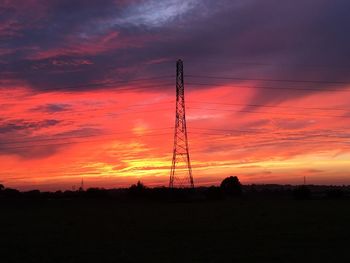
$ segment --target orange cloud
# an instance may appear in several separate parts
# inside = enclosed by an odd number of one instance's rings
[[[175,112],[174,93],[169,91],[140,92],[114,89],[79,92],[58,92],[36,93],[24,88],[12,89],[13,96],[1,95],[2,102],[0,128],[0,160],[2,164],[1,181],[7,186],[28,189],[32,188],[49,189],[69,188],[78,184],[83,176],[87,187],[98,186],[108,187],[127,186],[139,179],[150,185],[167,185],[171,160]],[[348,103],[347,97],[340,92],[327,95],[317,94],[281,104],[279,108],[252,108],[250,112],[241,111],[254,93],[254,89],[237,92],[230,87],[221,86],[202,90],[188,88],[186,96],[190,151],[192,161],[194,178],[197,185],[207,185],[219,183],[224,177],[237,174],[244,183],[299,183],[303,176],[307,176],[310,183],[346,183],[350,182],[347,172],[350,165],[347,128],[350,122],[344,117],[348,113],[341,111],[334,113],[317,110],[307,111],[295,108],[316,105],[325,100],[334,102],[333,108],[342,107]],[[288,106],[294,106],[292,114]],[[232,106],[232,104],[242,104],[242,106]],[[20,104],[17,98],[21,98]]]

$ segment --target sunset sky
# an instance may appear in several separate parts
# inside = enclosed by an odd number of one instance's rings
[[[257,183],[301,184],[305,175],[309,184],[350,184],[350,105],[350,50],[349,17],[350,2],[346,0],[306,0],[302,1],[252,0],[75,0],[0,0],[0,184],[24,190],[31,189],[54,190],[78,187],[83,176],[85,187],[125,187],[140,180],[148,186],[168,185],[172,154],[175,113],[175,62],[180,58],[184,60],[187,125],[194,181],[195,185],[216,185],[226,176],[236,175],[244,184]]]

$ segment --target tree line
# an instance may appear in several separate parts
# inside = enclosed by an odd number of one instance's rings
[[[242,185],[237,176],[231,176],[224,179],[219,186],[201,187],[193,188],[174,188],[160,187],[150,188],[146,186],[140,181],[127,188],[106,189],[102,188],[89,188],[85,190],[81,188],[77,190],[71,190],[51,192],[43,192],[36,190],[21,192],[15,189],[5,187],[4,185],[0,184],[0,199],[29,199],[33,200],[52,199],[71,199],[75,198],[86,199],[97,199],[104,198],[117,199],[122,201],[133,200],[178,201],[187,201],[222,200],[236,198],[252,198],[256,197],[281,198],[293,198],[299,200],[306,200],[315,198],[342,199],[350,197],[350,190],[349,186],[326,186],[304,185],[299,186],[270,184],[264,185]]]

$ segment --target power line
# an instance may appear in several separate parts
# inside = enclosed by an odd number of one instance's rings
[[[233,129],[228,129],[208,128],[199,128],[191,127],[191,130],[195,129],[196,130],[218,131],[220,131],[228,133],[239,133],[250,134],[254,135],[259,133],[268,134],[268,135],[273,134],[279,135],[298,136],[300,135],[305,136],[309,136],[311,135],[309,134],[304,133],[302,134],[294,132],[287,132],[279,131],[281,132],[272,131],[264,129],[247,130]],[[336,137],[338,136],[333,136],[335,132],[336,133],[344,132],[342,131],[337,131],[331,130],[333,131],[325,131],[329,133],[327,134],[320,134],[322,133],[312,135],[310,136],[317,137],[321,137],[319,136],[325,137]],[[344,134],[349,136],[350,139],[350,134]],[[324,133],[326,132],[324,131],[320,131]],[[343,137],[338,137],[341,138],[345,138]],[[232,134],[228,134],[226,135],[230,135]]]
[[[68,94],[81,92],[87,92],[90,90],[68,90],[64,88],[60,89],[44,89],[38,90],[30,88],[28,89],[31,89],[31,93],[27,94],[24,94],[16,96],[11,95],[12,100],[13,99],[17,98],[18,101],[18,99],[22,99],[25,97],[32,97],[40,95],[45,94],[44,92],[53,93],[60,92],[59,94]],[[149,88],[155,89],[160,88],[164,89],[169,87],[174,84],[170,83],[168,84],[156,85],[147,85],[127,87],[122,86],[122,87],[115,86],[111,85],[108,91],[118,92],[139,92],[146,91],[148,87]],[[93,91],[100,92],[104,89],[96,89]],[[1,94],[1,87],[0,89],[0,96]],[[27,89],[29,88],[24,88]]]
[[[334,108],[312,107],[289,106],[276,105],[256,104],[231,103],[212,102],[206,101],[191,101],[191,100],[187,102],[190,103],[202,104],[223,105],[232,106],[255,107],[279,108],[310,110],[339,111],[350,111],[350,108]],[[163,102],[159,102],[145,103],[128,105],[127,107],[121,108],[117,106],[109,107],[94,108],[83,110],[78,110],[64,109],[60,111],[49,112],[37,110],[41,112],[40,117],[44,113],[52,115],[56,114],[73,113],[71,112],[77,113],[86,112],[109,109],[114,110],[123,110],[135,107],[142,107],[162,104],[176,103],[173,101],[167,101]],[[52,104],[56,102],[52,102]],[[37,112],[32,109],[31,110]],[[33,116],[32,114],[29,116]]]
[[[271,134],[282,135],[286,135],[297,136],[301,135],[305,136],[306,135],[310,136],[310,131],[308,134],[303,131],[302,135],[299,131],[299,133],[286,131],[279,131],[279,132],[267,130],[267,129],[242,130],[236,129],[228,129],[208,128],[198,128],[192,127],[191,130],[199,130],[216,131],[220,131],[230,133],[248,133],[254,134],[261,133],[269,135]],[[325,137],[333,137],[345,139],[348,137],[341,137],[333,136],[334,134],[338,134],[342,133],[350,138],[350,133],[344,133],[344,131],[334,130],[329,131],[329,130],[323,131],[325,130],[320,130],[322,131],[316,131],[320,133],[316,134],[311,134],[311,136],[316,137],[322,136]]]
[[[118,132],[106,134],[81,135],[79,136],[68,136],[62,137],[58,136],[55,138],[48,138],[28,140],[17,141],[5,142],[1,143],[0,145],[8,145],[25,143],[42,142],[60,140],[75,139],[82,138],[99,137],[103,137],[124,134],[130,134],[130,131],[126,131],[122,132]],[[191,132],[191,134],[212,135],[224,136],[225,137],[230,136],[234,136],[226,133],[234,133],[234,132],[255,134],[260,133],[264,133],[267,131],[259,130],[245,130],[223,129],[199,128],[191,128],[193,129],[209,131],[221,131],[227,134],[218,133],[198,132]],[[56,145],[87,142],[100,141],[109,140],[105,138],[103,139],[93,140],[77,141],[60,143],[48,144],[34,144],[19,146],[9,147],[5,147],[2,149],[13,149],[31,147],[36,147]],[[335,136],[332,134],[318,134],[314,135],[307,135],[305,136],[311,137],[330,137],[342,139],[348,139],[347,137],[343,137]],[[306,134],[289,133],[277,132],[269,132],[269,134],[283,135],[294,136],[305,135]],[[172,133],[164,133],[162,134],[153,134],[133,135],[137,137],[150,136],[167,135]],[[148,129],[150,130],[148,131],[168,130],[172,129],[174,127],[167,127],[163,128]]]
[[[222,109],[204,108],[188,107],[188,109],[204,110],[221,111],[233,112],[240,113],[244,113],[263,114],[279,114],[291,116],[302,116],[306,117],[311,116],[321,117],[332,118],[349,118],[349,116],[335,115],[328,115],[314,114],[310,114],[308,113],[307,115],[303,114],[293,113],[275,112],[258,111],[244,110],[240,110]]]
[[[273,141],[269,140],[268,141],[264,140],[261,140],[257,142],[241,144],[239,144],[245,147],[248,146],[253,145],[253,146],[249,148],[254,148],[261,147],[263,144],[268,145],[275,145],[281,143],[288,142],[292,142],[298,140],[303,143],[306,142],[312,143],[315,142],[319,142],[316,140],[309,140],[313,138],[306,139],[304,138],[301,139],[299,138],[274,138]],[[192,132],[191,132],[188,134],[204,135],[217,136],[221,137],[226,138],[226,136],[221,134],[215,133]],[[342,144],[345,143],[338,140],[328,140],[322,142],[331,143],[340,143]],[[202,153],[205,148],[201,149],[196,149],[196,147],[194,147],[195,149],[191,152],[196,153]],[[43,171],[39,171],[39,172],[52,173],[60,172],[61,171],[50,170],[47,172]],[[172,134],[170,133],[165,133],[163,134],[155,134],[151,136],[168,135]],[[82,174],[92,173],[91,172],[85,172],[83,171],[79,173],[77,170],[77,173]],[[3,174],[9,174],[5,172],[4,172]],[[338,139],[342,139],[344,138],[340,138]]]
[[[283,138],[279,139],[274,138],[270,140],[262,140],[256,141],[249,143],[233,142],[233,145],[241,147],[237,150],[240,151],[244,151],[248,149],[254,149],[266,147],[278,146],[279,144],[283,144],[287,143],[295,145],[301,144],[305,145],[306,143],[309,144],[315,145],[319,146],[319,140],[302,139],[298,139],[290,140]],[[348,141],[345,142],[340,140],[323,140],[322,142],[326,144],[329,148],[330,144],[338,144],[345,147],[345,146],[349,146],[350,142]],[[227,137],[223,136],[219,134],[201,133],[197,133],[198,135],[202,135],[215,136],[215,137],[225,141],[226,143]],[[203,154],[203,151],[207,150],[209,148],[202,148],[201,152],[197,149],[194,153],[199,153],[199,152]],[[232,148],[227,148],[229,149],[219,150],[221,151],[232,152]],[[211,154],[212,153],[204,152],[205,153]],[[197,134],[195,133],[190,133],[193,134]]]
[[[146,111],[133,111],[127,110],[136,107],[142,107],[156,105],[173,103],[173,101],[166,102],[150,103],[136,104],[130,105],[124,108],[107,107],[101,108],[97,108],[82,110],[73,111],[69,109],[57,112],[42,112],[50,115],[62,114],[66,113],[73,114],[71,113],[92,112],[90,111],[96,112],[96,111],[109,109],[114,110],[123,110],[122,112],[114,113],[109,113],[111,114],[118,115],[134,113],[142,113],[149,112],[170,110],[170,108],[157,109]],[[332,108],[310,107],[286,106],[275,105],[257,104],[252,104],[230,103],[209,102],[199,101],[189,101],[189,103],[204,104],[220,105],[233,106],[254,107],[275,108],[297,109],[306,110],[311,110],[334,111],[346,111],[350,110],[350,108]],[[192,109],[214,110],[218,110],[228,111],[226,110],[232,111],[229,109],[212,109],[204,108],[188,107]],[[348,117],[346,116],[337,116],[319,115],[323,117]],[[237,110],[237,112],[246,112],[243,110]],[[42,117],[42,113],[36,115]],[[264,113],[275,113],[273,112],[261,112]],[[33,117],[32,113],[29,117]],[[252,112],[251,110],[247,112]],[[257,110],[253,112],[258,112]],[[314,115],[313,112],[311,115]]]
[[[235,112],[237,113],[242,112],[256,114],[281,114],[291,116],[305,116],[304,114],[290,113],[283,113],[273,112],[259,111],[239,110],[223,109],[201,108],[192,107],[188,107],[188,109],[205,110],[222,111]],[[114,115],[132,114],[142,113],[143,114],[146,112],[154,112],[170,110],[170,108],[165,108],[167,109],[160,109],[145,111],[131,111],[119,113],[117,113]],[[312,114],[308,114],[308,116],[326,117],[329,118],[349,118],[346,116],[328,115]],[[95,135],[87,135],[63,137],[56,138],[58,139],[81,138],[85,137],[98,136],[102,136],[99,134]],[[26,143],[33,142],[33,140],[25,140],[27,141],[22,141],[6,142],[0,143],[0,145],[8,144],[21,143]],[[250,133],[254,132],[256,133],[258,131],[238,130],[224,130],[222,131],[231,132],[237,132]],[[47,138],[45,139],[37,139],[34,141],[40,141],[55,140],[57,139],[55,138]],[[116,133],[111,133],[110,135],[116,134],[127,133],[129,132],[118,132]],[[171,127],[167,127],[169,128],[160,128],[163,129],[171,129]],[[63,120],[67,121],[67,118]],[[153,130],[158,130],[156,129],[150,129]],[[70,119],[73,120],[75,119]],[[192,128],[195,129],[197,128]]]
[[[290,63],[269,63],[254,61],[234,61],[226,62],[215,60],[211,60],[205,59],[203,60],[191,62],[188,64],[196,64],[200,63],[202,65],[210,64],[221,65],[241,65],[252,66],[250,65],[257,66],[279,66],[277,67],[285,66],[289,66],[287,67],[293,66],[307,68],[320,69],[327,69],[331,68],[332,70],[335,69],[339,69],[346,70],[350,69],[350,65],[335,65],[315,64],[310,64],[294,63],[296,64]]]
[[[208,86],[213,87],[218,86],[222,86],[234,88],[239,88],[258,89],[262,89],[279,90],[283,90],[302,91],[312,91],[331,92],[350,92],[350,90],[340,89],[329,89],[309,88],[289,87],[281,87],[261,86],[244,86],[238,85],[240,86],[232,85],[227,85],[224,83],[219,83],[221,84],[215,83],[210,83],[212,84],[206,83],[194,83],[188,82],[185,84],[189,85],[198,86]]]
[[[350,139],[350,135],[348,135],[348,137],[337,136],[330,134],[319,134],[313,135],[307,134],[309,135],[297,134],[286,134],[273,132],[268,134],[279,135],[289,136],[293,136],[295,137],[285,138],[287,137],[277,138],[275,137],[272,139],[277,140],[289,140],[294,141],[298,140],[302,141],[306,141],[310,139],[322,137],[326,137],[338,139]],[[220,133],[200,132],[191,132],[190,134],[204,135],[208,135],[219,136],[224,138],[231,137],[238,137],[235,135],[224,133]],[[258,132],[254,134],[260,133],[260,134],[265,132]],[[219,131],[221,130],[217,130],[215,131]],[[268,136],[267,133],[266,136]],[[299,137],[302,136],[304,137]]]
[[[100,171],[89,171],[83,172],[85,171],[78,172],[80,171],[72,172],[65,172],[60,170],[54,171],[52,170],[48,172],[42,171],[35,172],[36,175],[52,173],[62,174],[63,175],[58,177],[71,176],[79,176],[83,174],[88,175],[100,175],[104,173]],[[266,141],[268,142],[261,141],[257,143],[244,144],[244,149],[254,149],[258,147],[269,147],[277,144],[282,143],[288,142],[288,139],[280,138],[282,139],[275,140],[272,142]],[[24,174],[22,173],[16,173],[12,171],[8,171],[10,172],[3,172],[2,175],[7,175]],[[220,134],[198,133],[190,133],[192,134],[209,135],[220,136]],[[311,143],[317,142],[318,141],[310,140],[306,140],[304,139],[300,141],[302,142]],[[324,142],[331,143],[342,143],[343,145],[343,142],[337,141],[326,141]],[[204,149],[200,150],[196,150],[192,152],[194,153],[203,153]],[[27,179],[28,178],[11,178],[17,180]],[[142,168],[138,169],[136,170],[142,170]],[[157,136],[159,135],[154,135]],[[157,170],[159,169],[154,169]],[[34,173],[33,171],[32,174]]]
[[[85,143],[101,141],[105,141],[108,139],[98,139],[94,140],[76,141],[59,143],[47,144],[36,144],[20,146],[10,147],[5,147],[1,149],[3,150],[7,150],[18,149],[27,148],[40,147],[57,146],[71,144],[81,143]],[[139,137],[152,136],[156,136],[169,135],[172,133],[164,133],[160,134],[148,134],[138,135],[134,135],[134,137]]]
[[[106,85],[123,84],[127,84],[135,82],[145,81],[154,80],[160,80],[169,79],[173,78],[173,76],[167,75],[163,76],[154,77],[144,78],[138,78],[127,80],[115,80],[107,82],[107,81],[102,82],[88,83],[73,85],[64,87],[46,88],[41,89],[39,88],[36,90],[41,91],[52,91],[64,89],[87,88],[85,87],[98,87],[102,85],[104,86]]]
[[[39,110],[41,109],[36,110],[32,108],[26,110],[30,110],[30,114],[31,113],[41,112],[37,114],[41,116],[44,114],[48,114],[51,115],[69,113],[73,113],[71,112],[77,113],[94,111],[101,110],[109,109],[114,110],[124,110],[135,107],[143,107],[153,105],[164,104],[168,104],[172,102],[158,102],[160,103],[156,103],[138,104],[133,104],[123,108],[121,108],[117,106],[108,107],[92,108],[87,109],[83,110],[79,110],[65,109],[58,111],[49,112],[44,110],[42,111]],[[31,114],[30,116],[35,116],[35,114]]]
[[[264,139],[259,141],[253,141],[253,142],[249,144],[243,143],[237,142],[239,143],[234,143],[235,145],[239,145],[245,148],[246,145],[254,145],[254,148],[261,147],[262,144],[276,145],[276,144],[288,142],[301,143],[318,143],[321,141],[311,138],[277,138],[273,137],[275,138],[269,138],[269,140]],[[188,134],[197,135],[206,135],[218,137],[222,139],[227,139],[227,135],[225,135],[218,133],[211,133],[195,132],[191,132]],[[350,146],[350,141],[343,141],[341,140],[348,139],[350,138],[335,137],[334,138],[339,140],[322,140],[323,143],[328,143],[349,144]]]
[[[340,81],[335,81],[315,80],[302,80],[282,79],[275,79],[255,78],[234,77],[226,76],[216,76],[196,75],[192,75],[190,74],[185,76],[191,78],[210,79],[229,80],[233,80],[254,81],[259,81],[274,82],[278,82],[299,83],[304,83],[325,84],[332,84],[341,85],[350,84],[350,82]]]
[[[274,112],[263,111],[249,110],[242,110],[224,109],[210,108],[188,107],[188,109],[203,110],[217,111],[234,112],[239,113],[241,112],[253,114],[281,114],[289,116],[305,116],[305,114],[297,113]],[[160,109],[149,110],[139,111],[126,111],[117,113],[113,113],[103,114],[103,116],[108,116],[109,114],[113,114],[114,116],[118,116],[128,114],[143,114],[149,112],[157,112],[161,111],[164,112],[168,110],[171,110],[171,108],[164,108]],[[312,113],[308,113],[307,117],[308,116],[322,117],[329,118],[348,118],[348,116],[332,115],[318,114]],[[279,106],[267,105],[260,105],[259,106],[273,107],[277,107]],[[99,118],[102,116],[100,115],[96,116],[89,116],[90,120],[93,117]],[[61,120],[67,121],[72,120],[70,121],[74,121],[77,119],[63,119]],[[246,104],[238,104],[243,106]],[[154,105],[152,104],[151,103],[147,105]],[[235,105],[233,104],[227,104],[230,105]],[[135,105],[133,106],[137,106],[139,105]],[[142,106],[144,105],[140,105],[138,106]],[[255,105],[253,106],[257,106],[259,105]]]
[[[350,111],[350,108],[329,108],[313,107],[309,107],[289,106],[276,105],[256,104],[250,104],[230,103],[220,103],[216,102],[198,101],[190,101],[187,103],[201,103],[206,104],[221,105],[234,106],[253,107],[257,107],[276,108],[284,108],[289,109],[289,108],[293,109],[310,110],[321,110],[328,111],[326,110],[333,111]]]
[[[14,144],[23,143],[40,142],[44,141],[61,140],[71,139],[82,138],[92,137],[109,136],[123,134],[129,134],[132,132],[130,131],[125,131],[123,132],[117,132],[105,134],[95,134],[85,135],[65,136],[57,136],[57,134],[55,138],[47,138],[28,140],[17,141],[3,142],[0,143],[0,147],[2,145]],[[149,129],[146,131],[154,131],[171,129],[174,127],[164,127],[166,128],[161,128]]]

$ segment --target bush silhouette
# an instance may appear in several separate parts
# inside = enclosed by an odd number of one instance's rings
[[[221,183],[220,188],[224,194],[231,196],[241,196],[242,194],[242,187],[240,182],[237,176],[232,176],[225,178]]]
[[[0,184],[0,191],[5,189],[4,185],[2,184]]]
[[[5,189],[1,191],[3,196],[6,197],[12,198],[12,197],[16,198],[21,196],[21,195],[20,191],[19,191],[15,189],[9,188],[5,188]]]
[[[141,191],[145,189],[146,189],[146,188],[142,182],[140,181],[138,181],[137,184],[135,184],[131,185],[130,190],[136,190]]]
[[[129,189],[129,193],[134,196],[138,196],[139,197],[144,195],[147,188],[146,187],[141,181],[138,181],[137,184],[133,184]]]

